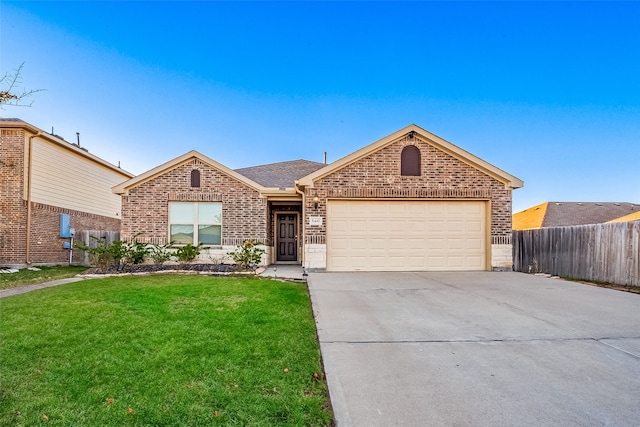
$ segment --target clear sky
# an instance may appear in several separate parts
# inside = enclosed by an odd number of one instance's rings
[[[150,2],[20,2],[0,1],[0,70],[3,74],[24,63],[23,82],[26,89],[47,89],[34,95],[32,108],[4,107],[1,117],[17,117],[75,143],[76,131],[81,133],[81,146],[136,175],[194,149],[232,168],[303,158],[320,162],[326,150],[330,162],[414,123],[524,180],[525,187],[514,192],[514,212],[547,201],[640,201],[640,2]]]

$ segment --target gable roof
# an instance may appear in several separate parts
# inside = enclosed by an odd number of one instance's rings
[[[449,154],[461,161],[502,182],[508,187],[512,189],[520,188],[524,185],[523,181],[451,143],[413,124],[404,128],[363,148],[324,167],[300,179],[298,184],[304,186],[313,186],[313,182],[326,176],[373,153],[390,145],[406,135],[412,132],[429,144],[440,150]]]
[[[610,221],[628,214],[637,214],[640,210],[640,205],[626,202],[546,202],[542,204],[537,205],[520,212],[513,214],[513,230],[529,229],[602,223]]]
[[[298,160],[288,161],[235,169],[236,172],[266,187],[273,187],[282,189],[287,188],[293,188],[295,181],[326,166],[327,164],[300,159]]]
[[[545,202],[512,215],[512,228],[515,230],[519,230],[541,228],[544,220],[549,202]]]
[[[260,184],[208,157],[194,150],[192,150],[186,153],[122,183],[112,188],[112,192],[119,194],[128,194],[129,190],[141,184],[167,172],[195,159],[197,159],[206,164],[214,168],[228,176],[235,179],[260,192],[268,190]]]

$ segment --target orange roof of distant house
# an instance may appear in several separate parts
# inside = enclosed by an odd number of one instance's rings
[[[540,204],[524,210],[513,215],[512,220],[512,228],[516,230],[531,229],[541,228],[543,223],[549,201],[544,203]]]
[[[579,225],[603,223],[618,219],[622,221],[629,221],[638,217],[622,220],[621,218],[631,215],[637,215],[640,210],[640,205],[626,202],[545,202],[512,215],[513,229],[517,230]]]
[[[609,221],[607,222],[612,223],[623,222],[636,221],[640,221],[640,211],[638,211]]]

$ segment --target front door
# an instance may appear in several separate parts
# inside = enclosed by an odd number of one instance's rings
[[[277,261],[297,261],[297,214],[277,214],[277,228],[278,232],[277,247]]]

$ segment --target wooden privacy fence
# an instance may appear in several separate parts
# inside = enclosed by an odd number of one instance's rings
[[[103,241],[107,246],[115,240],[119,240],[120,234],[118,231],[92,230],[81,230],[75,238],[76,243],[81,243],[91,247],[98,247],[98,241],[90,236],[92,236]],[[80,263],[83,265],[89,265],[89,257],[88,253],[77,250],[80,254]]]
[[[533,273],[540,272],[570,278],[628,286],[640,286],[640,221],[630,222],[547,228],[531,230],[514,230],[512,235],[514,267],[516,271]]]

